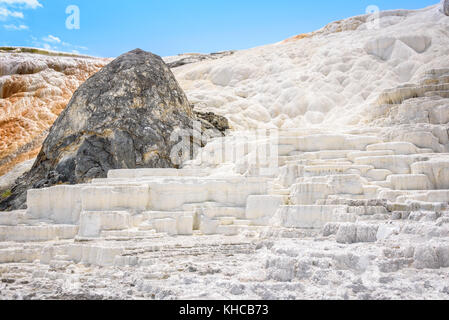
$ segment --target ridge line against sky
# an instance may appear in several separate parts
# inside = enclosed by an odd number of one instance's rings
[[[0,46],[22,46],[43,48],[50,50],[70,52],[106,57],[114,57],[138,47],[165,56],[174,55],[187,52],[202,52],[207,53],[228,50],[239,50],[277,42],[297,34],[311,32],[321,28],[330,22],[366,13],[368,6],[377,6],[380,10],[403,9],[419,9],[437,4],[440,0],[350,0],[342,1],[328,0],[316,1],[280,0],[276,1],[258,0],[237,1],[193,0],[188,1],[172,0],[130,0],[126,1],[108,0],[0,0]],[[73,7],[79,9],[79,25],[72,26],[75,22]]]

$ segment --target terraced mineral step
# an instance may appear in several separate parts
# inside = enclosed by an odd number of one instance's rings
[[[16,226],[0,226],[0,241],[31,242],[38,242],[55,240],[60,239],[73,239],[78,233],[79,226],[73,225],[53,225],[31,226],[25,226],[20,225]]]
[[[32,263],[35,261],[40,259],[41,253],[41,249],[37,248],[32,249],[34,248],[13,247],[15,248],[0,249],[0,264],[13,263]]]
[[[336,206],[314,205],[297,205],[295,206],[282,206],[278,211],[275,216],[276,225],[288,228],[320,229],[330,222],[352,222],[356,220],[355,214],[347,213],[348,207],[346,206]]]
[[[425,201],[448,201],[449,197],[443,190],[437,193],[429,190],[435,185],[440,186],[446,165],[445,160],[429,160],[419,155],[423,150],[408,142],[383,142],[369,136],[320,135],[284,138],[284,143],[290,141],[292,145],[283,147],[290,155],[280,157],[280,162],[288,164],[280,174],[296,175],[297,183],[278,180],[273,184],[269,178],[255,177],[212,177],[210,169],[158,169],[112,170],[106,179],[94,179],[91,184],[72,186],[63,186],[29,191],[29,208],[27,212],[18,212],[2,216],[4,241],[49,241],[55,238],[86,240],[95,238],[109,240],[153,239],[165,234],[170,236],[191,235],[197,230],[207,235],[219,234],[233,236],[252,225],[269,226],[273,224],[287,228],[319,229],[329,222],[354,221],[388,214],[386,207],[375,207],[365,206],[353,207],[324,205],[328,199],[372,199],[384,197],[399,204],[409,201],[420,201],[424,207],[439,207],[431,204],[425,205]],[[13,226],[21,222],[45,220],[57,223],[70,223],[72,232],[52,231],[46,226]],[[313,151],[316,146],[313,141],[322,145],[333,144],[330,150]],[[114,258],[108,257],[105,263],[101,258],[83,259],[111,265]],[[343,145],[333,146],[337,140]],[[295,205],[286,206],[288,200]],[[433,169],[429,169],[431,164],[437,164]],[[287,182],[288,189],[282,186]],[[19,232],[21,236],[13,236]]]
[[[408,175],[392,175],[388,176],[387,181],[391,186],[395,190],[427,190],[434,189],[427,175],[421,174],[410,174]]]
[[[131,228],[131,219],[129,211],[82,211],[80,218],[80,224],[79,236],[84,237],[96,237],[100,236],[101,232],[104,231],[123,230]]]
[[[108,173],[108,179],[133,179],[138,178],[161,177],[201,177],[210,175],[210,170],[202,169],[147,169],[137,169],[133,170],[110,170]]]

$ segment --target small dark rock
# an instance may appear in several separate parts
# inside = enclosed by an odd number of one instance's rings
[[[394,278],[392,277],[380,277],[379,279],[379,283],[384,284],[389,284],[393,282],[394,280]]]
[[[204,113],[202,112],[194,111],[195,114],[197,118],[201,121],[202,125],[202,129],[203,131],[210,130],[217,130],[223,135],[224,135],[226,131],[230,129],[229,123],[227,119],[224,117],[215,114],[211,112]]]
[[[13,279],[1,279],[1,281],[2,283],[11,284],[15,283],[15,280]]]
[[[190,266],[189,265],[188,272],[193,273],[198,271],[198,269],[196,267]]]

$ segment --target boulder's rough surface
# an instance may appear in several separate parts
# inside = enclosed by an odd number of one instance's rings
[[[108,170],[119,168],[127,169],[149,167],[169,168],[174,167],[170,155],[172,147],[178,143],[178,139],[171,139],[171,134],[176,130],[192,129],[195,115],[185,95],[168,67],[159,56],[137,49],[119,57],[89,79],[77,90],[66,108],[53,125],[45,142],[31,171],[19,179],[18,184],[12,189],[12,195],[0,205],[1,210],[21,207],[25,200],[25,190],[29,188],[40,188],[63,183],[83,183],[95,178],[106,177]]]

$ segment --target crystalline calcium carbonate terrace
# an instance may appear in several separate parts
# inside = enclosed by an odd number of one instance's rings
[[[55,279],[56,283],[67,281],[66,269],[83,278],[97,281],[87,290],[80,279],[78,287],[58,287],[64,292],[127,298],[290,298],[448,298],[449,238],[449,118],[445,117],[449,102],[446,92],[449,81],[448,38],[445,34],[449,20],[436,5],[419,11],[394,11],[381,13],[380,29],[368,29],[366,16],[353,18],[330,25],[306,38],[238,52],[220,59],[195,63],[174,69],[176,76],[191,101],[198,106],[229,118],[234,130],[226,137],[212,140],[194,160],[185,162],[182,169],[111,170],[106,179],[95,179],[89,184],[30,190],[28,194],[28,210],[0,214],[0,261],[6,267],[0,270],[6,275],[14,273],[9,266],[19,266],[22,278]],[[245,129],[273,129],[277,137],[250,137]],[[24,294],[30,290],[26,285],[17,286]],[[264,146],[268,153],[257,154]],[[13,294],[5,288],[7,297]]]

